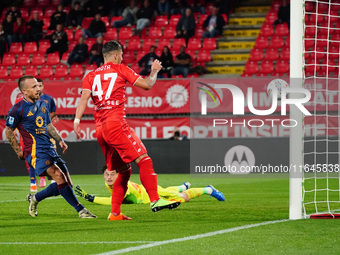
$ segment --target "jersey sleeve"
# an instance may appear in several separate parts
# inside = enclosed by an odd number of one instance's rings
[[[111,205],[111,199],[113,198],[109,197],[98,197],[96,195],[93,202],[98,204],[105,205]]]
[[[121,66],[121,71],[122,75],[126,78],[127,81],[133,85],[136,83],[136,82],[141,76],[133,71],[132,69],[127,66],[123,64]]]
[[[50,114],[52,112],[56,112],[56,105],[53,97],[51,97],[50,104],[50,110],[49,108]]]
[[[18,125],[21,119],[21,115],[20,113],[17,105],[14,105],[9,111],[8,115],[6,119],[6,126],[10,127],[15,129]]]
[[[48,105],[45,101],[42,101],[41,107],[47,109],[47,111],[43,114],[46,114],[46,125],[50,124],[51,122],[50,113]],[[51,99],[52,101],[54,100],[52,99]]]
[[[91,92],[92,92],[92,85],[90,83],[90,79],[89,81],[90,74],[86,75],[86,76],[83,81],[83,85],[82,90],[87,90]]]

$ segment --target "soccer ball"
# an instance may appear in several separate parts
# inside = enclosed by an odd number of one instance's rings
[[[278,91],[278,95],[277,93],[279,100],[281,97],[281,92],[283,88],[287,88],[289,86],[287,82],[281,79],[274,79],[268,84],[267,89],[267,93],[270,97],[273,93],[273,90],[277,90]]]

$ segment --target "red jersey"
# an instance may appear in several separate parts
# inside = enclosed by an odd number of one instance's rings
[[[95,106],[96,113],[94,114],[95,120],[97,125],[107,120],[118,120],[125,117],[126,83],[130,82],[133,86],[140,76],[124,64],[114,64],[109,62],[89,73],[85,78],[83,82],[83,90],[87,90],[91,91],[91,96]]]

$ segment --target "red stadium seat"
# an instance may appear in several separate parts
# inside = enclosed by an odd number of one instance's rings
[[[307,38],[306,37],[304,41],[305,47],[306,50],[310,48],[313,48],[314,46],[314,39]]]
[[[146,56],[147,51],[141,50],[137,52],[136,60],[139,61],[145,54]]]
[[[280,55],[280,59],[283,60],[288,61],[286,60],[290,60],[290,49],[289,47],[286,47],[282,48]]]
[[[285,36],[289,34],[288,24],[286,23],[281,23],[283,24],[278,24],[276,27],[275,31],[275,35],[281,36]]]
[[[278,49],[274,48],[268,48],[266,51],[265,60],[268,60],[273,61],[278,59],[279,58],[279,54]]]
[[[181,46],[186,46],[186,44],[184,38],[177,38],[173,39],[173,42],[172,49],[177,50],[179,50]]]
[[[313,25],[316,25],[317,22],[318,24],[322,22],[323,20],[323,15],[311,14],[310,13],[308,21]]]
[[[66,29],[65,31],[67,35],[68,41],[75,39],[74,38],[73,29]]]
[[[47,55],[47,62],[46,60],[47,65],[56,65],[60,63],[60,60],[59,53],[51,53]]]
[[[250,58],[248,58],[252,61],[259,61],[263,60],[264,56],[263,51],[262,49],[254,48],[250,53]]]
[[[216,43],[216,39],[214,38],[204,38],[203,41],[202,49],[208,50],[212,50],[216,49],[217,44]]]
[[[271,25],[273,24],[276,19],[277,21],[277,12],[270,12],[272,11],[268,12],[266,16],[266,20],[265,22]]]
[[[15,59],[15,55],[13,54],[4,54],[2,62],[2,65],[9,66],[11,66],[15,64],[16,63]]]
[[[331,46],[329,49],[329,53],[328,58],[331,59],[339,59],[339,47]]]
[[[33,9],[32,7],[30,14],[31,18],[33,18],[33,14],[36,13],[38,13],[39,18],[42,19],[44,15],[43,16],[43,12],[42,8],[38,7],[34,7]]]
[[[257,62],[253,61],[248,61],[245,66],[245,69],[243,75],[250,75],[250,76],[257,73],[259,71],[258,64]]]
[[[27,9],[25,8],[19,8],[20,11],[23,19],[26,21],[27,21],[29,17],[29,13]]]
[[[162,38],[162,31],[161,27],[150,27],[148,37],[151,38],[155,38],[157,39]]]
[[[57,67],[56,65],[55,72],[54,76],[57,77],[66,77],[68,74],[68,69],[66,65],[58,65]]]
[[[288,74],[289,70],[289,63],[288,61],[280,60],[276,63],[276,66],[275,71],[280,74],[280,76],[284,74]]]
[[[0,79],[3,79],[8,77],[8,71],[7,66],[0,66]]]
[[[191,57],[191,59],[194,63],[196,59],[196,57],[195,50],[191,50],[189,49],[185,51],[187,52],[186,53],[190,55]]]
[[[160,15],[156,17],[155,22],[155,26],[160,28],[163,27],[167,26],[169,22],[168,21],[168,17],[166,15],[160,16]]]
[[[268,39],[269,38],[260,35],[256,40],[255,47],[260,49],[264,49],[268,47],[269,44]]]
[[[51,0],[51,5],[54,6],[58,6],[56,5],[60,4],[61,1],[59,0]]]
[[[107,30],[104,36],[104,39],[112,40],[116,40],[118,37],[117,29],[115,28],[107,28]]]
[[[89,27],[90,23],[93,18],[89,17],[84,17],[82,21],[81,27],[84,28],[88,29],[87,28]]]
[[[96,38],[87,38],[85,42],[87,44],[88,48],[89,52],[90,50],[94,43],[95,45],[96,41]]]
[[[77,31],[76,29],[74,36],[74,40],[78,41],[80,39],[78,38],[82,36],[82,30],[78,29]]]
[[[45,54],[47,49],[51,46],[50,42],[48,41],[43,41],[39,42],[39,47],[38,52],[41,53]]]
[[[45,17],[42,19],[44,24],[43,23],[43,28],[44,32],[46,29],[47,31],[50,25],[50,18],[49,17]]]
[[[103,16],[105,17],[101,17],[101,19],[105,24],[106,27],[109,27],[110,25],[108,16]]]
[[[25,76],[26,75],[38,76],[38,71],[37,66],[29,65],[31,66],[26,66],[25,72]]]
[[[169,24],[172,26],[176,27],[178,22],[181,17],[181,15],[171,15],[170,17]]]
[[[140,40],[139,38],[133,38],[128,41],[127,50],[132,51],[137,51],[141,49],[141,45]]]
[[[190,50],[199,50],[201,47],[201,40],[197,38],[190,38],[188,42],[188,46],[187,49]]]
[[[118,36],[119,40],[126,40],[131,38],[132,36],[132,31],[130,27],[124,27],[120,29],[119,34]]]
[[[194,34],[193,38],[202,38],[203,33],[205,32],[203,28],[201,27],[196,27],[195,32],[195,36]]]
[[[264,23],[261,28],[261,35],[265,37],[272,36],[274,32],[273,25],[268,23]]]
[[[23,50],[22,43],[20,42],[16,43],[12,43],[10,47],[10,51],[8,52],[15,54],[19,54],[23,52]]]
[[[280,36],[274,36],[271,38],[270,47],[275,48],[282,48],[284,46],[284,42],[282,37]]]
[[[49,78],[53,75],[53,71],[52,66],[46,65],[45,65],[41,67],[40,72],[40,73],[39,77],[43,79],[45,78]]]
[[[36,5],[35,0],[24,0],[23,2],[23,6],[26,7],[30,8]]]
[[[48,0],[37,0],[37,6],[42,7],[47,7],[50,3],[50,1]]]
[[[69,76],[71,77],[75,77],[82,78],[82,77],[84,74],[83,66],[81,65],[75,64],[77,65],[72,65],[70,68],[70,72]]]
[[[314,73],[318,72],[320,68],[321,67],[317,64],[316,64],[314,59],[312,59],[308,61],[305,66],[305,72]]]
[[[124,51],[123,59],[123,63],[126,64],[130,64],[134,62],[135,60],[135,55],[133,51],[126,51],[125,53]]]
[[[45,62],[45,58],[44,54],[36,53],[38,54],[34,54],[32,58],[32,65],[43,65]]]
[[[207,62],[211,61],[211,55],[209,50],[202,49],[198,51],[197,58],[197,62]]]
[[[131,65],[131,69],[135,72],[139,74],[140,73],[142,69],[139,67],[137,63],[135,63]]]
[[[260,74],[259,72],[258,76],[266,76],[273,72],[274,70],[274,66],[272,61],[262,61],[262,62],[260,66]]]
[[[33,54],[37,52],[37,46],[36,42],[26,42],[24,49],[24,53],[31,54]]]
[[[23,76],[23,70],[22,66],[12,66],[12,67],[10,71],[10,75],[9,77],[14,79],[21,78],[19,77]]]
[[[144,39],[142,49],[146,51],[149,51],[151,46],[155,46],[156,44],[155,39],[151,39],[152,38],[148,39]]]
[[[165,47],[163,46],[168,46],[170,50],[171,46],[171,44],[170,39],[162,38],[158,40],[158,44],[157,45],[158,49],[162,49],[161,50]]]
[[[207,14],[202,14],[203,15],[200,15],[198,23],[197,21],[197,26],[203,27],[202,26],[205,20],[208,16]]]
[[[324,34],[321,34],[317,36],[316,43],[316,47],[327,47],[328,45],[328,36]]]
[[[316,33],[316,27],[314,26],[307,26],[305,29],[305,35],[308,36],[314,36]]]
[[[67,61],[70,53],[68,52],[67,52],[63,54],[62,57],[61,61]]]
[[[69,41],[68,48],[68,52],[71,52],[77,44],[79,42],[74,40],[73,41]]]
[[[168,26],[164,28],[164,33],[163,38],[170,39],[171,39],[175,38],[176,34],[176,26]]]
[[[56,10],[57,9],[53,6],[48,7],[46,8],[44,13],[44,17],[46,17],[50,18],[52,15]]]
[[[314,10],[314,6],[313,2],[306,1],[305,4],[305,11],[308,12],[313,12]]]
[[[17,60],[17,65],[25,66],[30,64],[30,58],[29,54],[19,54]]]

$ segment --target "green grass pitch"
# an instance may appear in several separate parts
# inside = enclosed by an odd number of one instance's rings
[[[284,178],[194,178],[188,175],[171,175],[159,174],[158,181],[161,186],[179,185],[185,181],[190,181],[193,187],[203,187],[211,183],[226,195],[226,202],[220,202],[205,195],[181,205],[178,209],[153,213],[148,205],[122,205],[122,212],[134,219],[130,221],[110,222],[106,220],[110,210],[110,206],[97,205],[78,198],[89,209],[98,216],[98,219],[79,219],[77,213],[60,197],[43,201],[38,205],[38,217],[33,218],[28,215],[28,204],[25,199],[29,189],[29,177],[0,177],[0,254],[93,254],[112,252],[131,247],[137,247],[155,242],[181,238],[258,223],[288,218],[289,195],[288,190],[288,180]],[[340,220],[299,220],[289,221],[249,228],[203,238],[180,241],[128,252],[125,254],[274,254],[340,254]],[[73,175],[73,182],[82,186],[87,192],[103,196],[109,196],[101,175]],[[140,183],[138,175],[134,175],[131,180]]]

